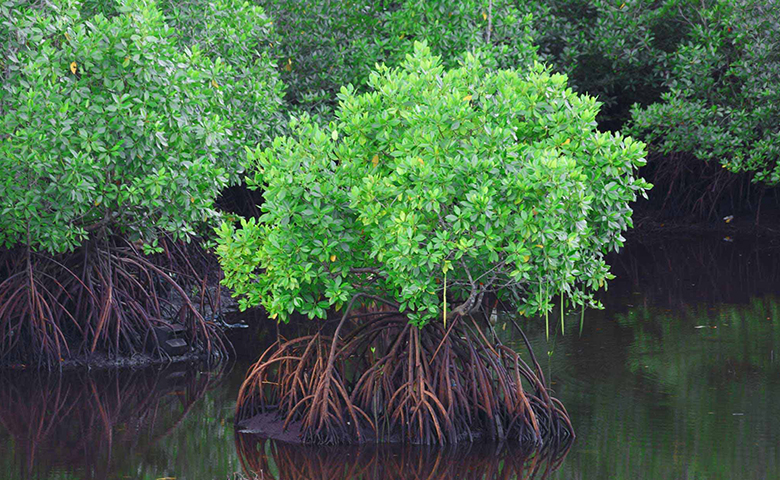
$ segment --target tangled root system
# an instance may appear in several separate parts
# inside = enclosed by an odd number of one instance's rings
[[[276,412],[283,418],[285,429],[294,424],[300,429],[302,443],[339,444],[372,441],[400,441],[423,444],[445,444],[482,439],[513,441],[537,450],[557,449],[574,439],[573,429],[564,405],[549,395],[541,369],[531,353],[533,368],[517,353],[494,338],[492,342],[473,316],[456,317],[447,328],[435,323],[421,329],[410,325],[403,316],[393,312],[378,312],[362,316],[360,324],[344,335],[340,335],[346,315],[331,337],[320,333],[290,340],[281,340],[270,347],[250,369],[239,393],[237,405],[237,421],[245,421],[261,413]]]
[[[0,255],[0,274],[7,276],[0,284],[0,363],[33,363],[54,365],[66,358],[100,353],[112,356],[128,356],[143,352],[162,358],[166,356],[155,334],[155,328],[177,324],[185,327],[187,341],[192,349],[220,356],[226,348],[214,324],[205,320],[202,314],[212,297],[207,294],[207,261],[195,255],[185,245],[163,240],[164,252],[150,257],[139,252],[136,246],[119,239],[113,238],[101,243],[92,242],[71,253],[55,256],[24,250],[7,251]],[[193,299],[193,292],[200,292],[200,301]],[[219,308],[211,301],[212,310]]]

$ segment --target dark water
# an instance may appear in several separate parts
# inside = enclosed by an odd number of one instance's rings
[[[560,318],[553,314],[549,321],[558,327],[547,342],[543,323],[526,324],[539,360],[573,419],[578,438],[560,464],[538,457],[529,458],[513,448],[484,444],[445,449],[412,447],[321,448],[282,445],[233,432],[233,402],[247,364],[244,360],[222,372],[207,372],[195,366],[143,371],[48,376],[29,372],[0,372],[0,479],[228,479],[247,468],[262,478],[304,479],[451,478],[541,478],[548,469],[552,479],[780,479],[780,246],[717,241],[667,241],[647,245],[635,244],[611,261],[616,278],[602,299],[606,310],[586,312],[581,334],[579,312],[565,316],[565,336],[560,334]],[[235,343],[240,351],[250,351],[271,333],[242,332]],[[500,319],[496,328],[505,341],[521,348],[512,331]]]

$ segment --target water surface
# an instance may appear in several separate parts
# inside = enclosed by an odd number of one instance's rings
[[[543,322],[523,321],[535,350],[556,394],[568,408],[578,437],[563,461],[550,463],[506,446],[482,444],[440,449],[407,446],[331,448],[282,445],[234,432],[232,420],[234,399],[253,350],[276,334],[271,329],[242,331],[235,342],[242,357],[236,365],[214,372],[197,365],[129,372],[80,372],[62,376],[29,372],[0,372],[0,477],[8,479],[227,479],[246,469],[266,478],[474,478],[541,478],[547,469],[557,468],[550,479],[780,479],[780,249],[777,245],[731,242],[719,238],[712,241],[669,241],[633,245],[610,261],[617,276],[602,299],[605,310],[586,312],[583,324],[577,311],[565,316],[565,335],[560,334],[560,318],[554,313],[549,319],[556,327],[547,340]],[[504,341],[521,348],[512,326],[500,318],[495,328]]]

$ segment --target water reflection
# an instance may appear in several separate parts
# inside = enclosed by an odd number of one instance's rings
[[[744,303],[757,296],[776,293],[780,290],[780,245],[778,241],[736,240],[726,237],[705,240],[701,239],[678,239],[646,242],[631,242],[618,254],[609,255],[608,262],[617,278],[609,284],[610,292],[607,299],[621,298],[626,294],[638,295],[644,304],[680,308],[692,303]],[[612,302],[610,307],[620,309],[623,305]]]
[[[617,276],[602,299],[605,311],[587,311],[581,336],[579,312],[565,317],[566,335],[555,332],[547,342],[543,322],[522,321],[554,393],[568,409],[578,438],[564,459],[529,458],[513,449],[482,444],[443,449],[395,446],[319,448],[280,444],[234,433],[232,420],[236,395],[245,371],[244,365],[224,375],[182,367],[164,370],[43,375],[35,372],[0,372],[0,479],[92,479],[226,479],[243,470],[271,479],[414,478],[526,478],[535,471],[538,479],[547,472],[551,479],[731,479],[760,480],[780,478],[780,252],[777,246],[721,241],[711,242],[678,241],[631,246],[610,261]],[[263,341],[275,337],[275,328],[262,319],[240,333],[238,349],[253,361]],[[494,325],[505,344],[524,350],[511,325]],[[561,325],[555,313],[549,323]]]
[[[683,311],[672,311],[663,307],[638,305],[617,316],[604,312],[587,320],[582,337],[556,339],[554,355],[547,361],[561,400],[567,405],[578,435],[577,443],[561,469],[558,478],[650,479],[655,478],[730,479],[760,480],[780,477],[780,401],[780,362],[776,359],[780,340],[780,300],[776,297],[753,298],[747,305],[725,305],[691,304]],[[547,344],[537,335],[534,340],[539,349]]]
[[[620,327],[631,331],[632,341],[626,345],[626,357],[618,381],[610,382],[619,394],[609,399],[603,385],[593,395],[592,416],[605,422],[598,426],[589,418],[581,418],[590,430],[583,440],[593,431],[603,440],[624,443],[625,459],[610,458],[614,462],[629,461],[633,468],[641,467],[647,478],[680,478],[688,472],[697,474],[692,478],[723,478],[760,479],[777,478],[780,471],[780,402],[780,365],[775,357],[780,341],[780,302],[777,297],[753,298],[747,305],[691,305],[684,311],[674,312],[652,307],[638,307],[614,318]],[[610,470],[619,471],[618,465],[609,465]],[[622,419],[622,425],[609,419]]]
[[[176,430],[194,406],[212,386],[219,372],[201,373],[184,365],[161,370],[84,372],[67,374],[30,372],[3,372],[0,378],[0,424],[11,439],[14,455],[0,460],[6,479],[50,478],[58,471],[71,472],[76,478],[103,479],[122,469],[124,464]]]
[[[236,433],[236,447],[244,471],[248,476],[266,480],[294,480],[327,479],[373,480],[378,479],[398,480],[414,478],[433,480],[448,480],[456,478],[467,480],[517,480],[546,479],[561,466],[571,444],[558,451],[547,450],[540,453],[523,452],[513,445],[482,443],[445,447],[420,446],[399,444],[387,445],[336,446],[330,447],[292,444],[266,439],[249,434]]]
[[[582,335],[578,335],[580,316],[566,317],[567,334],[546,341],[543,330],[529,326],[536,353],[551,352],[544,362],[558,397],[567,406],[579,438],[555,478],[655,479],[660,478],[761,480],[780,477],[780,399],[780,282],[777,246],[672,242],[629,249],[613,269],[618,277],[603,299],[605,310],[587,312]],[[752,270],[737,259],[751,258],[761,266]]]

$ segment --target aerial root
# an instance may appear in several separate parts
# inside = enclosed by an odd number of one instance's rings
[[[517,352],[495,340],[491,343],[473,317],[457,317],[447,330],[435,323],[421,329],[410,325],[402,315],[384,313],[365,319],[351,332],[341,335],[344,318],[333,335],[316,334],[276,343],[270,347],[250,369],[240,391],[237,403],[237,421],[247,420],[260,413],[275,411],[283,417],[285,429],[293,422],[300,422],[303,443],[329,444],[401,439],[419,444],[449,444],[483,438],[501,441],[516,441],[535,449],[557,449],[574,439],[573,429],[564,405],[551,396],[535,361],[533,369]]]
[[[200,265],[192,265],[197,258],[187,259],[185,247],[164,240],[165,252],[156,256],[144,256],[134,245],[117,238],[108,242],[86,244],[76,252],[55,256],[25,250],[5,251],[0,259],[0,274],[5,273],[6,277],[0,284],[0,362],[38,363],[54,366],[66,357],[99,353],[117,356],[146,352],[165,357],[154,329],[176,323],[184,325],[190,348],[223,358],[226,347],[215,325],[202,316],[205,307],[218,308],[211,296],[205,294],[206,276]],[[201,288],[200,305],[191,299],[190,290]]]

